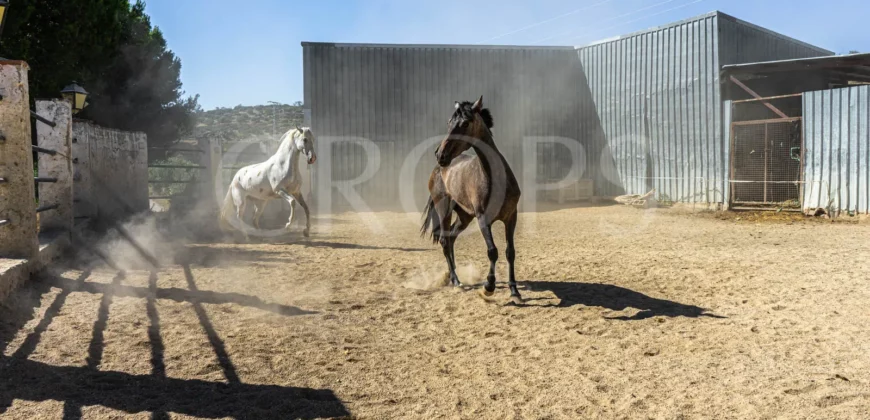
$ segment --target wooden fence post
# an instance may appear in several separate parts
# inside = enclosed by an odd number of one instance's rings
[[[0,257],[30,259],[36,257],[38,252],[35,193],[35,187],[31,141],[31,126],[29,102],[28,73],[28,66],[24,61],[0,61],[0,127],[0,178],[4,179],[0,183]]]
[[[198,146],[203,152],[200,158],[200,165],[206,168],[202,170],[200,178],[202,181],[199,198],[200,201],[206,200],[196,205],[206,205],[208,209],[213,210],[216,215],[223,197],[222,166],[222,145],[220,139],[206,138],[198,138]]]
[[[40,231],[56,230],[71,232],[74,223],[73,206],[73,187],[71,138],[72,140],[72,117],[71,104],[63,100],[38,100],[36,104],[36,113],[55,123],[54,128],[42,122],[37,121],[37,145],[42,148],[56,153],[40,153],[38,160],[39,177],[55,178],[58,182],[52,183],[41,183],[38,188],[41,207],[57,205],[57,208],[40,213],[39,220]]]

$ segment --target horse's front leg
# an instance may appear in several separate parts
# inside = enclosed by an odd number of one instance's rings
[[[293,197],[301,206],[305,213],[306,221],[306,226],[303,232],[303,237],[309,237],[310,233],[310,213],[307,204],[304,200],[301,193],[296,193]]]
[[[519,292],[518,292],[515,275],[515,265],[514,265],[516,253],[514,243],[514,238],[517,222],[517,215],[516,211],[505,223],[506,240],[507,244],[506,252],[506,256],[509,266],[509,286],[511,294],[511,301],[516,304],[522,303],[522,299]]]
[[[491,227],[492,223],[483,215],[479,215],[478,218],[479,227],[487,246],[487,255],[490,262],[490,268],[485,287],[485,295],[490,296],[495,292],[495,269],[498,256],[498,251],[492,237]]]
[[[285,226],[285,230],[290,230],[293,222],[295,219],[295,199],[291,196],[282,190],[278,190],[277,193],[283,198],[287,201],[290,206],[290,214],[288,222]]]

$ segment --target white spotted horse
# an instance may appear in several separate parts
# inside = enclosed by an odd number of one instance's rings
[[[304,154],[309,165],[314,164],[317,158],[314,149],[314,135],[310,127],[297,127],[286,132],[281,138],[280,144],[276,153],[263,162],[246,166],[238,170],[233,178],[221,209],[220,220],[222,228],[227,229],[227,223],[231,209],[235,209],[236,215],[241,223],[248,202],[254,203],[255,210],[252,222],[254,227],[260,229],[259,222],[267,204],[271,199],[282,198],[290,204],[290,217],[285,227],[288,231],[295,218],[295,203],[299,204],[305,212],[306,224],[303,235],[308,238],[310,231],[310,218],[309,209],[302,195],[302,177],[300,172],[299,157]],[[248,235],[244,232],[247,240]]]

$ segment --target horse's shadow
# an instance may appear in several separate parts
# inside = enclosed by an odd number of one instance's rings
[[[706,309],[698,306],[684,304],[668,300],[654,298],[638,292],[625,288],[608,284],[574,282],[528,281],[523,283],[527,290],[538,292],[548,291],[553,293],[560,302],[556,304],[542,305],[529,305],[527,302],[545,300],[547,298],[536,298],[526,299],[522,306],[566,308],[578,305],[601,307],[615,311],[622,311],[632,307],[640,311],[632,316],[619,316],[606,318],[613,320],[640,320],[658,316],[699,318],[700,317],[723,318],[725,317],[708,313]]]

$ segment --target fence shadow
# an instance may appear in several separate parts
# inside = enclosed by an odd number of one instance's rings
[[[305,419],[342,417],[351,415],[342,402],[329,390],[265,385],[213,382],[198,380],[168,378],[154,375],[134,375],[121,372],[100,371],[83,367],[55,366],[28,360],[13,360],[3,357],[0,361],[0,415],[6,410],[14,399],[33,401],[62,401],[66,405],[64,418],[80,418],[80,407],[97,405],[129,413],[149,412],[156,413],[174,413],[203,418],[298,418]]]
[[[205,267],[214,267],[225,264],[229,264],[241,262],[267,262],[286,263],[290,259],[284,253],[261,250],[247,249],[237,247],[227,248],[216,248],[206,245],[187,245],[176,254],[175,262],[179,264],[186,264]]]
[[[352,243],[332,242],[328,241],[308,240],[302,240],[294,242],[287,242],[288,245],[300,245],[307,248],[321,248],[344,249],[369,250],[388,250],[408,252],[421,252],[430,251],[433,249],[398,247],[389,247],[371,246]]]
[[[313,313],[289,306],[264,303],[259,298],[243,295],[199,291],[189,265],[183,265],[188,289],[158,289],[156,272],[151,273],[148,287],[123,286],[124,272],[119,272],[110,284],[87,282],[90,272],[85,271],[75,280],[52,276],[45,276],[16,291],[0,308],[0,417],[10,408],[14,400],[63,402],[63,419],[81,419],[84,406],[102,406],[128,413],[152,412],[152,418],[163,419],[174,413],[203,418],[298,418],[302,419],[346,417],[351,414],[331,390],[242,383],[224,343],[203,307],[203,303],[233,303],[254,307],[287,316]],[[164,344],[160,334],[160,321],[155,301],[162,298],[190,302],[223,369],[226,383],[189,379],[167,378],[165,373]],[[148,333],[151,350],[152,374],[138,375],[121,372],[99,370],[104,350],[104,331],[109,320],[112,300],[120,295],[146,298],[146,311],[150,322]],[[44,333],[60,313],[71,293],[100,293],[102,297],[93,327],[86,366],[57,366],[30,360]],[[36,319],[43,299],[54,287],[62,291],[56,295],[37,324],[11,356],[4,356],[7,347],[27,324]]]
[[[639,309],[638,313],[632,316],[609,317],[608,319],[629,321],[645,319],[658,316],[700,318],[698,317],[725,318],[719,315],[709,314],[705,308],[692,305],[688,305],[668,300],[654,298],[641,293],[622,287],[606,284],[574,282],[532,281],[523,282],[527,289],[533,291],[550,291],[561,301],[557,304],[547,305],[528,305],[563,308],[573,307],[577,305],[602,307],[615,311],[620,311],[631,308]]]
[[[304,310],[294,306],[265,302],[261,298],[244,294],[184,289],[178,288],[150,288],[123,285],[88,282],[81,283],[58,276],[43,275],[36,281],[47,286],[87,293],[104,295],[109,294],[120,297],[148,298],[152,296],[156,298],[188,303],[197,302],[208,304],[224,304],[231,303],[258,309],[285,316],[312,315],[318,312]]]

